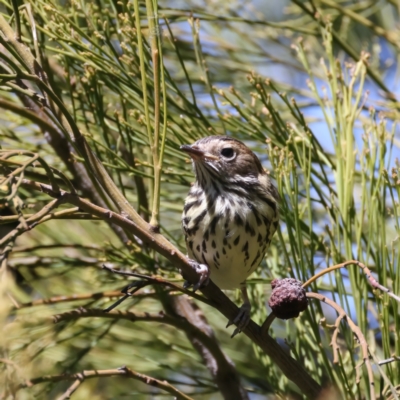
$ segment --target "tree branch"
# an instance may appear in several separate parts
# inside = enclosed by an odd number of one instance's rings
[[[142,220],[140,226],[136,222],[114,212],[95,205],[84,199],[76,195],[61,191],[61,195],[64,202],[72,204],[93,215],[110,222],[114,223],[137,236],[150,247],[165,257],[176,267],[180,269],[185,279],[194,282],[197,280],[197,275],[184,254],[177,249],[162,235],[154,231],[153,227]],[[267,334],[262,334],[260,326],[251,321],[243,333],[261,348],[282,371],[288,379],[292,380],[302,391],[306,395],[311,398],[315,398],[321,390],[321,386],[309,375],[297,361],[292,358]],[[239,311],[238,307],[211,281],[207,286],[200,290],[207,298],[213,302],[213,306],[229,320],[233,320]],[[44,192],[53,197],[57,197],[49,185],[42,184],[28,180],[23,180],[22,184],[36,190]]]
[[[196,329],[184,330],[188,339],[201,356],[205,364],[209,370],[224,399],[229,400],[247,400],[248,396],[241,384],[239,375],[232,361],[222,350],[205,316],[197,305],[193,301],[176,296],[169,296],[164,298],[165,309],[169,309],[186,320]],[[206,342],[202,340],[203,334],[208,336],[210,340]],[[201,336],[196,332],[202,332]]]

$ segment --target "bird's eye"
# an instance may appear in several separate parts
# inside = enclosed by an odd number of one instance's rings
[[[229,147],[225,148],[224,147],[221,151],[221,155],[225,158],[230,159],[234,157],[235,155],[235,153],[233,149]]]

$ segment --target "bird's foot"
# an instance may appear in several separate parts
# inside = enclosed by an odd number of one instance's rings
[[[193,292],[195,292],[201,287],[205,286],[209,283],[210,277],[210,271],[209,267],[205,264],[201,264],[189,258],[189,262],[192,267],[195,271],[198,276],[198,281],[194,284],[188,281],[184,281],[183,288],[186,289],[190,288],[193,284]]]
[[[226,327],[227,328],[233,324],[236,325],[236,328],[231,336],[232,339],[234,337],[245,329],[249,323],[251,318],[250,319],[251,304],[247,302],[246,302],[240,307],[238,315],[234,319],[229,321]]]

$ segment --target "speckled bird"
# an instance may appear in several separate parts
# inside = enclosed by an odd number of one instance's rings
[[[182,223],[189,258],[198,263],[199,280],[195,286],[195,289],[207,283],[209,276],[220,289],[241,289],[244,302],[236,319],[228,322],[228,326],[234,323],[237,327],[233,336],[242,331],[247,325],[250,319],[251,305],[248,298],[245,280],[259,265],[266,253],[279,222],[278,202],[279,195],[268,174],[263,170],[260,160],[243,142],[227,136],[209,136],[199,140],[192,145],[181,145],[181,150],[187,153],[192,159],[196,180],[190,190],[185,202],[182,218]]]

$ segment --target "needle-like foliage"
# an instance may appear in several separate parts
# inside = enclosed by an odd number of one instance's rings
[[[113,1],[1,0],[0,5],[0,317],[0,398],[148,399],[174,396],[179,399],[315,398],[323,391],[330,398],[398,398],[400,381],[400,273],[400,153],[398,75],[399,46],[398,5],[394,0],[367,1],[205,2]],[[182,288],[183,279],[196,277],[187,261],[180,221],[184,198],[193,179],[190,163],[178,147],[212,134],[227,134],[244,141],[256,152],[280,189],[282,221],[266,258],[249,280],[253,321],[243,334],[231,339],[225,324],[237,312],[235,292],[223,294],[213,283],[195,294]],[[271,279],[289,277],[302,281],[308,294],[309,307],[298,318],[286,321],[267,319]]]

